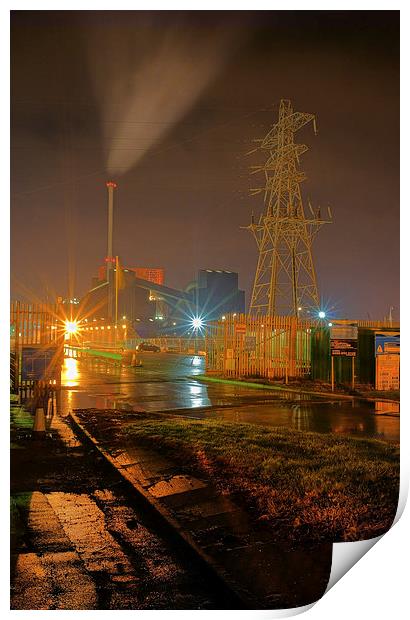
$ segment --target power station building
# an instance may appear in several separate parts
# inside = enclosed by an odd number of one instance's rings
[[[230,271],[218,269],[199,269],[196,280],[188,285],[184,291],[171,288],[165,285],[164,269],[147,267],[122,267],[113,253],[113,233],[114,191],[118,187],[114,181],[106,182],[108,197],[107,254],[104,265],[99,267],[97,276],[93,277],[91,288],[81,300],[81,313],[91,321],[105,320],[115,328],[115,323],[127,321],[127,326],[144,338],[169,333],[183,333],[195,317],[205,322],[217,319],[228,313],[245,313],[245,292],[238,289],[238,274]]]
[[[82,310],[91,320],[94,318],[114,321],[116,315],[121,322],[124,317],[133,329],[144,338],[166,333],[177,333],[186,331],[191,319],[199,316],[204,322],[215,320],[228,313],[241,313],[245,311],[245,292],[238,288],[238,274],[230,271],[205,269],[198,270],[197,279],[183,291],[165,286],[154,281],[154,278],[164,280],[164,269],[132,268],[120,268],[121,273],[116,281],[116,267],[108,272],[111,281],[98,279],[105,273],[99,269],[99,276],[93,279],[93,285],[82,300]],[[109,310],[111,297],[117,314],[112,315]],[[151,275],[152,279],[138,277],[137,274]]]
[[[198,272],[196,296],[197,294],[199,314],[204,316],[208,320],[215,320],[226,314],[235,312],[240,313],[245,313],[245,291],[238,289],[238,274],[234,272],[223,270],[201,269]]]

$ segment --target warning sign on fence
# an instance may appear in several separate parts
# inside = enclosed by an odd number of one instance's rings
[[[386,354],[400,354],[400,332],[380,332],[375,334],[375,355]]]
[[[245,322],[244,324],[237,323],[239,324],[235,324],[235,332],[238,334],[245,334],[246,332],[246,326]]]
[[[21,364],[21,380],[39,380],[58,379],[61,371],[61,361],[57,347],[47,347],[33,345],[29,347],[25,345],[22,349]]]
[[[256,349],[256,337],[254,336],[246,336],[245,339],[244,346],[244,350],[249,352],[251,351],[255,351]]]
[[[384,354],[382,355],[377,355],[376,360],[376,390],[388,391],[393,390],[400,390],[400,356],[396,354]]]

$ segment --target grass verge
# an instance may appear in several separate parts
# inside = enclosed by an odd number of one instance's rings
[[[195,420],[141,417],[138,422],[125,427],[124,431],[136,441],[145,443],[162,452],[166,452],[176,461],[201,470],[223,490],[233,493],[258,514],[259,519],[272,523],[279,539],[293,541],[353,541],[371,538],[386,532],[394,521],[399,491],[399,447],[377,440],[340,437],[334,434],[321,434],[281,428],[271,429],[257,425],[216,420]]]

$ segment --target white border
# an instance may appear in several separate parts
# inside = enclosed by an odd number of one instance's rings
[[[408,558],[406,551],[410,528],[409,508],[388,534],[347,574],[307,613],[307,617],[318,619],[345,619],[347,613],[354,617],[370,617],[374,620],[388,617],[403,618],[407,609],[408,569]],[[39,2],[19,1],[3,3],[0,10],[1,22],[0,37],[3,85],[9,83],[9,10],[54,10],[58,9],[77,10],[136,10],[140,9],[161,10],[279,10],[283,8],[283,4],[257,0],[251,3],[241,1],[223,2],[212,0],[205,2],[141,2],[73,1],[69,3],[48,1]],[[1,98],[2,114],[2,187],[3,204],[1,208],[2,219],[0,249],[0,261],[3,284],[0,291],[1,303],[0,342],[8,343],[9,270],[9,98],[4,93]],[[402,144],[407,145],[408,127],[407,117],[408,101],[408,43],[408,11],[405,2],[389,2],[375,0],[363,2],[303,2],[286,2],[286,10],[401,10],[402,28],[402,123]],[[401,486],[407,496],[409,472],[407,402],[408,338],[406,324],[407,300],[406,283],[402,280],[402,335],[404,355],[402,353],[402,400],[405,404],[402,408],[402,471]],[[2,345],[0,377],[4,397],[2,401],[3,421],[7,420],[5,431],[8,426],[8,356]],[[410,230],[408,212],[410,203],[407,187],[403,184],[401,236],[403,249],[408,241],[403,236]],[[2,609],[8,612],[9,600],[9,572],[3,561],[1,565]],[[7,432],[2,432],[3,474],[6,478],[2,488],[8,489],[8,445]],[[7,550],[9,527],[5,511],[8,501],[4,501],[2,512],[3,548]],[[274,612],[235,612],[235,617],[280,617]],[[149,612],[139,610],[137,614],[165,614],[177,617],[192,615],[191,611]],[[409,161],[402,149],[402,177],[406,181],[408,175],[406,165]],[[222,618],[228,612],[201,612],[203,617]],[[402,273],[406,273],[407,257],[402,249],[401,263]],[[103,615],[108,611],[79,612],[83,613]],[[21,612],[14,611],[13,614],[44,613],[40,611]],[[59,618],[63,619],[70,611],[59,611]],[[389,119],[380,119],[381,124]]]

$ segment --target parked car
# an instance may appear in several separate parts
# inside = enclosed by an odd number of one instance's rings
[[[160,352],[160,347],[154,344],[153,344],[146,342],[141,342],[136,348],[136,350],[140,351],[151,352]]]

